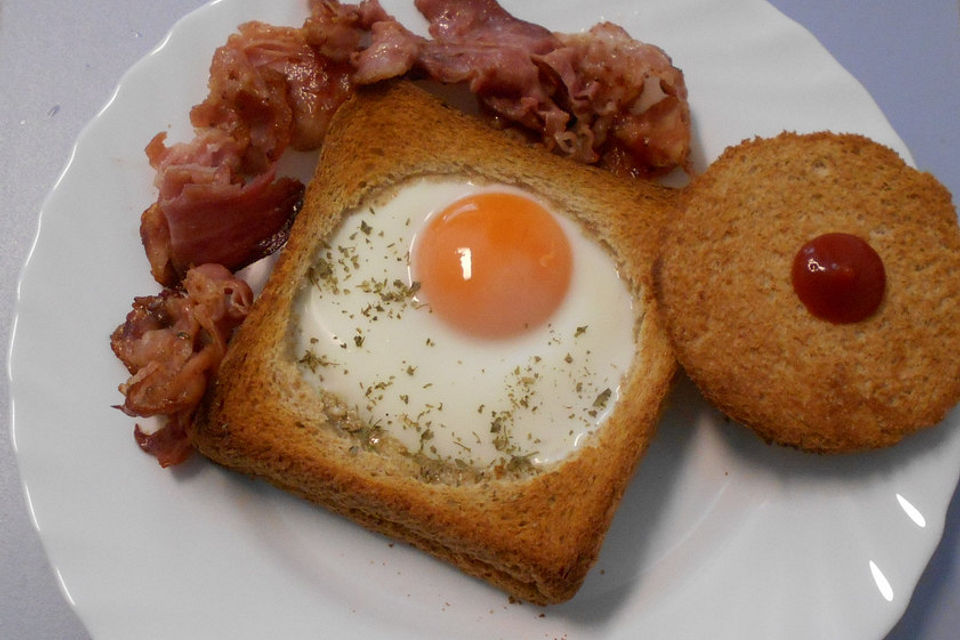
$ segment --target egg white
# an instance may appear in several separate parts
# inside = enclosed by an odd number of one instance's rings
[[[309,280],[296,302],[295,346],[304,376],[314,385],[337,396],[363,419],[396,439],[411,452],[481,470],[518,459],[539,467],[563,459],[583,443],[585,437],[608,417],[619,398],[620,384],[634,354],[634,302],[609,253],[587,237],[574,219],[552,212],[568,237],[573,255],[573,274],[566,298],[547,323],[507,339],[475,338],[448,326],[418,299],[410,267],[410,251],[426,221],[459,198],[481,191],[512,191],[533,197],[515,187],[426,178],[408,183],[368,206],[346,215],[317,257]]]

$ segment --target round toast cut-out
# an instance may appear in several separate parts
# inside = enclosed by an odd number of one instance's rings
[[[939,422],[960,397],[960,234],[950,193],[932,176],[909,167],[894,151],[859,135],[824,133],[800,135],[786,132],[774,138],[749,140],[729,149],[687,188],[675,218],[666,227],[655,271],[656,289],[679,362],[707,398],[730,417],[754,429],[765,440],[818,452],[844,452],[892,445],[911,432]],[[827,233],[852,234],[866,241],[881,258],[887,279],[879,307],[868,318],[853,322],[834,322],[815,316],[800,300],[791,281],[791,268],[798,251],[810,240]]]

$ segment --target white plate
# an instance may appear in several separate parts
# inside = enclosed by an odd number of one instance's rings
[[[43,207],[40,232],[23,276],[11,361],[16,448],[33,516],[67,596],[97,639],[213,637],[234,638],[514,638],[880,638],[900,616],[942,532],[945,510],[960,469],[959,416],[888,451],[845,457],[815,457],[765,445],[736,425],[727,424],[686,384],[679,387],[656,440],[623,501],[599,560],[580,593],[566,605],[545,608],[509,603],[504,595],[404,545],[397,545],[264,485],[221,470],[199,459],[167,472],[135,447],[131,421],[112,408],[125,372],[109,351],[108,334],[127,312],[133,296],[155,292],[137,234],[139,213],[154,197],[143,147],[155,132],[169,126],[173,140],[187,137],[187,109],[204,97],[209,56],[239,22],[254,18],[292,26],[303,21],[305,2],[221,0],[185,17],[161,46],[124,76],[112,101],[82,134],[67,168]],[[636,37],[662,45],[686,73],[693,108],[700,168],[729,144],[750,136],[830,128],[864,133],[908,153],[871,99],[808,33],[760,0],[611,0],[536,4],[512,1],[506,7],[555,30],[576,31],[604,18],[624,25]],[[423,25],[407,2],[383,2],[408,25]]]

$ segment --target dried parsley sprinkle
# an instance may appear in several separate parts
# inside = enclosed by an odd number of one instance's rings
[[[398,302],[404,302],[412,298],[420,288],[420,282],[414,282],[409,286],[401,280],[395,279],[391,284],[387,279],[381,280],[369,279],[362,282],[358,286],[363,292],[377,295],[383,303]]]
[[[523,455],[512,454],[506,465],[506,470],[515,473],[526,473],[535,470],[535,466],[531,460],[538,452],[534,451]]]
[[[605,407],[611,396],[612,392],[610,388],[606,388],[597,396],[593,403],[593,407],[601,408]]]
[[[308,268],[307,275],[308,279],[313,286],[323,289],[323,285],[327,283],[335,292],[337,288],[337,280],[334,274],[332,265],[326,259],[320,258]]]
[[[346,431],[357,438],[364,449],[373,450],[380,442],[384,434],[382,429],[377,422],[373,424],[363,425],[353,428],[345,428]]]
[[[307,350],[298,361],[298,363],[310,369],[312,373],[317,373],[318,368],[331,366],[335,366],[339,363],[330,360],[324,355],[319,356],[311,350]]]
[[[575,331],[574,337],[578,337],[582,335],[587,331],[588,325],[584,325],[582,326],[578,326]]]

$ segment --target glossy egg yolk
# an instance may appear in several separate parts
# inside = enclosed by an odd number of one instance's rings
[[[563,301],[569,286],[572,270],[572,253],[567,237],[551,213],[534,201],[521,195],[501,192],[485,192],[461,198],[431,218],[414,243],[411,263],[412,277],[420,286],[418,298],[446,323],[467,334],[485,338],[501,338],[516,335],[547,320]]]

